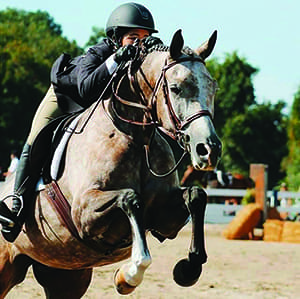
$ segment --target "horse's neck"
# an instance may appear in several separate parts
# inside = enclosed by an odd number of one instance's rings
[[[113,93],[108,103],[106,110],[113,125],[115,127],[119,130],[127,135],[131,136],[136,141],[134,142],[145,144],[145,141],[151,133],[141,125],[145,120],[145,115],[143,108],[138,108],[130,104],[125,103],[134,103],[141,104],[141,99],[135,92],[130,85],[128,78],[119,86],[116,97]],[[122,102],[123,99],[126,102]],[[118,99],[119,96],[121,100]]]
[[[168,52],[165,52],[155,51],[147,55],[145,60],[141,66],[139,71],[137,73],[137,78],[139,85],[143,91],[145,95],[146,98],[150,101],[152,96],[153,90],[160,76],[168,54]],[[148,104],[152,104],[149,101]]]
[[[155,52],[148,55],[141,67],[146,77],[141,76],[138,70],[132,84],[132,77],[126,74],[121,78],[118,84],[114,85],[113,89],[113,93],[110,99],[108,107],[108,111],[114,125],[126,134],[134,137],[143,138],[151,135],[153,128],[145,129],[145,126],[133,124],[136,123],[142,124],[144,122],[151,121],[151,119],[147,119],[147,117],[151,117],[145,114],[145,110],[143,108],[121,102],[123,101],[130,103],[137,103],[151,108],[151,102],[153,90],[158,76],[160,73],[167,53]]]
[[[117,91],[116,90],[117,95],[112,94],[111,102],[113,103],[117,113],[122,117],[126,119],[136,121],[140,121],[140,123],[143,119],[144,114],[143,110],[139,108],[135,108],[134,106],[128,105],[119,100],[118,99],[119,96],[121,100],[128,101],[126,102],[135,104],[133,103],[143,104],[142,99],[140,95],[136,89],[135,91],[133,84],[130,83],[130,79],[126,76],[122,81]]]

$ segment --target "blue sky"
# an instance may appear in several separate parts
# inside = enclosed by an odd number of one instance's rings
[[[300,0],[253,0],[249,1],[233,0],[212,0],[208,1],[194,0],[156,0],[142,1],[136,0],[136,2],[143,4],[152,12],[160,37],[168,44],[177,29],[182,29],[186,45],[195,48],[204,42],[214,30],[218,29],[218,40],[214,51],[211,57],[217,57],[222,61],[225,54],[237,51],[239,55],[245,58],[253,66],[260,70],[254,78],[254,82],[256,98],[259,103],[270,101],[274,103],[280,99],[285,101],[290,108],[294,95],[300,85],[300,16]],[[76,1],[72,0],[53,0],[49,1],[33,0],[20,1],[16,0],[0,0],[0,10],[10,7],[32,11],[41,10],[47,11],[54,19],[56,23],[62,25],[63,35],[70,40],[76,40],[80,47],[84,45],[92,33],[92,26],[104,27],[111,11],[119,5],[130,1],[114,0],[107,1],[93,0]]]

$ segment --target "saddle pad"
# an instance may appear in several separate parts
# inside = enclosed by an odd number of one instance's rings
[[[81,116],[81,114],[75,118],[67,128],[67,130],[65,130],[65,132],[54,153],[51,165],[50,172],[51,177],[53,180],[57,180],[58,178],[59,173],[60,165],[65,149],[70,138],[74,132],[77,126],[79,120]]]

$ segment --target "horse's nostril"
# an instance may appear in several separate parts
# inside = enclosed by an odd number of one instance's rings
[[[202,143],[201,143],[197,145],[196,150],[198,155],[203,156],[207,155],[208,153],[208,152],[204,144]]]

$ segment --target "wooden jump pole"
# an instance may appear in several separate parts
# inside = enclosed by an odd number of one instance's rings
[[[263,212],[263,217],[262,221],[264,222],[266,220],[267,216],[267,201],[268,179],[268,165],[262,164],[250,164],[250,176],[253,180],[255,183],[255,201],[261,208]]]

